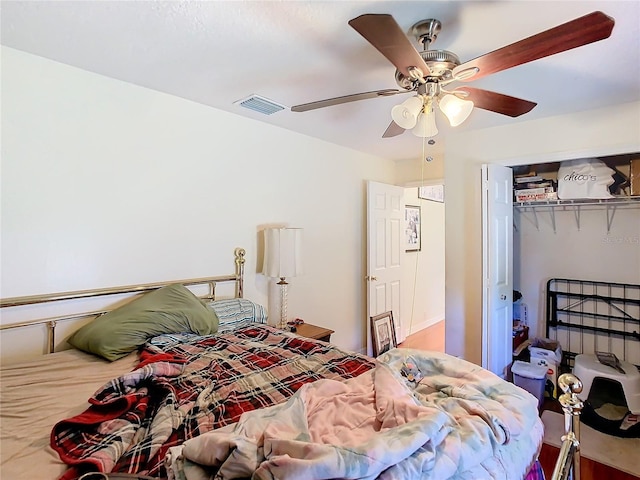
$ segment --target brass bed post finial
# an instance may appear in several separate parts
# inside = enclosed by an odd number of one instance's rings
[[[580,415],[584,405],[577,395],[582,392],[583,388],[582,382],[574,375],[569,373],[564,373],[558,379],[558,386],[564,392],[558,399],[562,407],[564,414],[564,423],[565,435],[562,436],[562,445],[558,459],[552,476],[552,480],[556,480],[569,478],[570,472],[572,480],[580,480]]]
[[[47,324],[48,329],[47,332],[47,353],[54,353],[55,349],[55,329],[57,324],[56,320],[50,320]]]
[[[234,250],[235,257],[236,273],[237,280],[236,281],[236,298],[243,298],[243,279],[244,275],[245,253],[246,255],[245,249],[239,247]]]

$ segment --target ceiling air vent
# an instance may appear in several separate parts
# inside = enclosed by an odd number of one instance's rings
[[[270,115],[286,108],[282,105],[278,104],[264,97],[262,97],[254,94],[246,98],[233,102],[236,104],[249,109],[266,115]]]

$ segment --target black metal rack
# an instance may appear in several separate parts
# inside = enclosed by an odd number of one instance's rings
[[[563,370],[572,367],[575,356],[582,353],[592,354],[598,351],[613,353],[620,359],[640,366],[640,285],[583,280],[553,278],[547,282],[546,337],[559,341],[563,351]]]

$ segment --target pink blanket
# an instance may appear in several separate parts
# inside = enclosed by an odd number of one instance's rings
[[[188,467],[178,475],[190,480],[209,478],[208,466],[218,473],[216,479],[251,477],[258,479],[330,479],[334,478],[367,479],[436,478],[440,479],[523,478],[535,459],[542,436],[542,425],[538,418],[536,399],[525,391],[468,362],[436,352],[426,353],[397,348],[382,356],[374,370],[347,381],[322,380],[303,386],[287,403],[244,414],[238,423],[188,440],[177,454],[184,455]],[[407,365],[411,365],[417,373],[412,382],[406,377]],[[168,470],[175,472],[170,463]],[[205,468],[194,467],[192,462]]]

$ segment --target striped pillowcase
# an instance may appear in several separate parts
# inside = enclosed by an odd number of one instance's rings
[[[218,333],[224,333],[252,323],[267,323],[267,314],[266,310],[263,306],[242,298],[230,299],[212,301],[206,303],[207,307],[215,313],[219,320]]]

